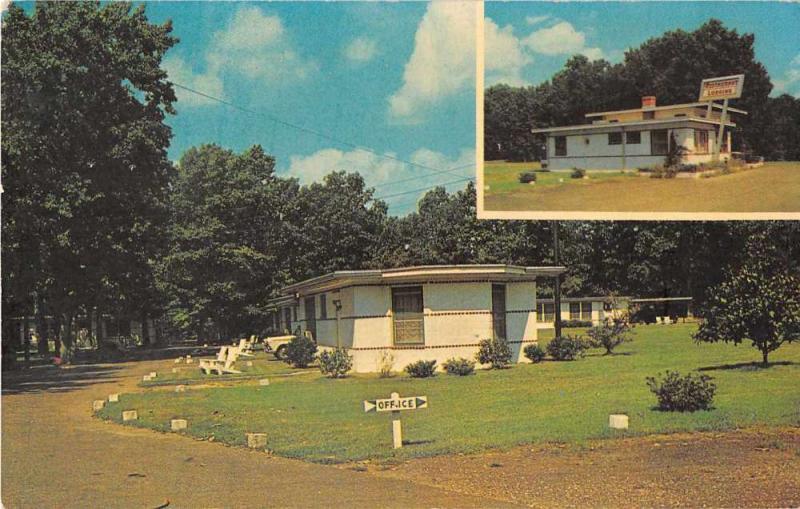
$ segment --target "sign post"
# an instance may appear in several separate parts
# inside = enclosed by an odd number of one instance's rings
[[[392,412],[392,426],[393,448],[397,449],[402,447],[402,427],[400,419],[400,410],[413,410],[427,408],[427,396],[414,396],[401,398],[398,392],[392,392],[389,399],[363,400],[364,410],[366,413],[373,412]]]
[[[713,158],[715,162],[719,161],[721,148],[723,140],[725,125],[727,121],[728,105],[729,99],[733,99],[741,97],[744,79],[744,74],[725,76],[726,77],[709,78],[702,80],[699,97],[699,102],[708,102],[708,106],[706,118],[710,120],[713,106],[715,100],[723,100],[722,115],[721,113],[720,123],[715,142]]]

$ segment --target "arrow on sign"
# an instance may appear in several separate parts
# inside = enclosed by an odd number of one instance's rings
[[[425,396],[420,396],[416,397],[416,407],[417,409],[422,408],[427,408],[427,397]]]
[[[375,411],[376,407],[376,405],[375,401],[371,401],[365,400],[364,402],[363,400],[364,406],[364,411],[367,412]]]

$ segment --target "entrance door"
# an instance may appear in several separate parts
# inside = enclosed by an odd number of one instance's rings
[[[316,327],[316,315],[315,296],[306,297],[304,302],[305,310],[306,330],[312,333],[312,337],[315,342],[317,338]]]
[[[506,324],[506,286],[502,284],[492,284],[492,316],[493,334],[496,339],[507,339]]]

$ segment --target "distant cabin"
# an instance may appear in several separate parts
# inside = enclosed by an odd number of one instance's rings
[[[439,265],[377,270],[338,271],[289,286],[281,290],[282,296],[270,302],[274,331],[309,331],[321,349],[342,346],[353,356],[355,372],[374,372],[379,370],[382,357],[391,356],[397,372],[416,360],[437,360],[439,365],[454,356],[473,360],[481,340],[494,337],[506,339],[511,345],[514,362],[523,361],[522,348],[537,341],[537,279],[551,278],[566,271],[564,267],[527,267],[508,265]]]
[[[711,162],[714,154],[716,134],[722,121],[721,116],[722,104],[701,102],[663,106],[657,106],[655,96],[642,97],[642,107],[635,109],[590,113],[586,114],[588,123],[578,125],[532,129],[533,134],[542,134],[546,136],[546,158],[542,162],[548,169],[559,170],[576,168],[609,170],[632,169],[655,166],[664,163],[673,135],[677,144],[686,148],[687,152],[683,159],[684,163],[695,164]],[[737,125],[730,120],[731,114],[746,115],[745,111],[728,107],[725,134],[720,151],[720,161],[731,158],[731,131]]]

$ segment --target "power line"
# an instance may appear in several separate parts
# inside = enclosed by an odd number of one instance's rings
[[[231,102],[205,93],[175,82],[171,82],[174,86],[208,99],[212,100],[243,112],[264,117],[278,124],[298,130],[338,144],[346,146],[356,150],[367,152],[377,156],[435,172],[435,174],[446,173],[453,173],[454,169],[443,170],[439,168],[435,168],[403,159],[398,157],[383,153],[367,147],[363,147],[358,145],[303,126],[286,121],[269,114],[248,109]]]
[[[374,200],[383,200],[412,193],[425,191],[431,189],[438,187],[443,187],[447,185],[462,182],[474,180],[476,178],[473,176],[468,177],[441,183],[433,186],[429,186],[421,188],[405,191],[383,196],[375,197]]]
[[[443,173],[448,173],[453,171],[462,169],[470,167],[474,167],[475,162],[463,165],[450,168],[446,170],[437,171],[423,176],[416,176],[398,180],[394,181],[387,182],[380,184],[372,186],[374,188],[378,188],[383,187],[388,185],[392,185],[409,181],[423,179]]]

